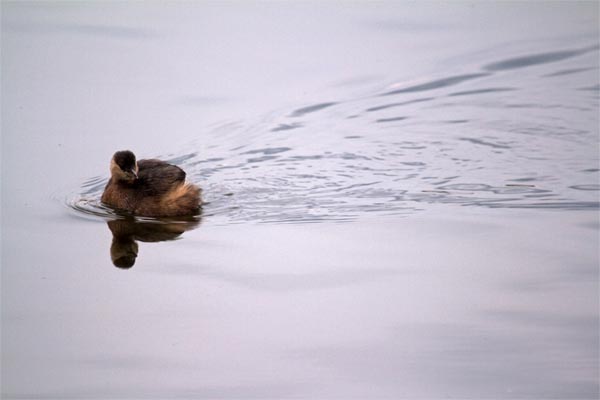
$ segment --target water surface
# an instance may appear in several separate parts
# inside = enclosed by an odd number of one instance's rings
[[[598,255],[599,251],[598,6],[594,3],[430,3],[252,4],[2,3],[2,398],[577,398],[599,397]],[[125,219],[99,203],[112,153],[127,147],[141,158],[162,158],[180,166],[205,190],[202,216],[182,220]]]

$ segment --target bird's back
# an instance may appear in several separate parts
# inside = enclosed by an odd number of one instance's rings
[[[185,182],[186,174],[181,168],[163,161],[154,159],[138,160],[138,178],[135,183],[142,192],[147,196],[158,196],[163,195],[174,189]]]
[[[108,184],[102,197],[103,202],[114,207],[123,209],[137,215],[150,217],[191,215],[197,213],[201,203],[200,194],[201,190],[195,185],[185,183],[186,173],[180,168],[163,161],[154,159],[138,160],[138,178],[131,184],[115,182],[111,179]]]

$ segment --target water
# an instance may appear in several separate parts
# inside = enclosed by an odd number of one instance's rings
[[[598,398],[599,389],[598,245],[599,241],[598,6],[594,3],[441,3],[251,4],[2,3],[2,398]],[[203,215],[187,220],[124,219],[99,203],[112,153],[129,147],[141,158],[159,157],[181,166],[204,190]]]

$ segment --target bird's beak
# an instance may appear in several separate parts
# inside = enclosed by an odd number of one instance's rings
[[[138,175],[136,171],[134,170],[136,169],[131,169],[130,171],[134,176],[137,180],[138,176]]]

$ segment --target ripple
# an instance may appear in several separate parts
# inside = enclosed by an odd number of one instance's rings
[[[480,145],[487,146],[499,149],[510,149],[511,147],[507,145],[501,144],[496,143],[475,138],[461,138],[458,140],[466,141],[471,143]]]
[[[600,202],[592,201],[569,202],[565,201],[557,202],[552,202],[542,202],[522,204],[517,203],[511,204],[504,204],[492,202],[476,204],[477,205],[492,208],[510,208],[517,209],[560,210],[578,211],[579,210],[597,210],[600,206]]]
[[[261,154],[269,155],[281,153],[286,152],[291,150],[291,148],[287,147],[279,147],[275,148],[266,148],[247,151],[241,154],[258,154],[263,153]]]
[[[251,158],[246,159],[247,163],[256,163],[273,160],[279,158],[278,156],[264,155],[266,156]]]
[[[482,69],[489,71],[498,71],[514,69],[527,67],[542,64],[560,61],[578,56],[594,50],[598,50],[598,46],[592,46],[587,48],[579,49],[558,51],[542,53],[532,54],[511,58],[485,65]]]
[[[390,122],[401,121],[406,119],[409,118],[404,116],[400,116],[398,117],[384,118],[378,119],[374,122],[379,123],[383,123]]]
[[[290,115],[292,117],[297,117],[301,116],[321,110],[332,106],[338,104],[335,102],[329,102],[325,103],[321,103],[309,106],[294,110]]]
[[[433,97],[426,97],[428,98],[423,98],[411,100],[403,102],[398,102],[387,104],[382,105],[368,108],[364,111],[369,112],[373,112],[391,108],[396,107],[412,104],[430,101],[436,99]]]
[[[600,91],[600,84],[595,84],[595,85],[578,88],[578,90],[583,91],[587,91],[596,92]]]
[[[86,197],[76,195],[66,200],[66,205],[71,209],[77,212],[80,216],[89,217],[96,217],[93,219],[108,220],[121,217],[116,211],[104,205],[100,202],[99,197]]]
[[[483,89],[469,90],[467,91],[455,92],[448,95],[449,96],[461,96],[474,95],[483,94],[494,93],[512,91],[517,90],[513,88],[485,88]]]
[[[439,189],[447,190],[468,191],[492,191],[492,186],[485,184],[479,184],[459,183],[457,184],[453,184],[444,186],[440,186]]]
[[[600,190],[600,185],[598,184],[583,184],[579,185],[576,185],[570,186],[570,188],[578,190],[589,191],[596,191]]]
[[[277,132],[301,128],[303,125],[299,123],[292,123],[290,124],[280,124],[276,127],[271,129],[272,132]]]
[[[82,184],[83,195],[87,195],[98,192],[103,189],[108,181],[106,177],[97,176],[89,179]]]
[[[193,153],[189,153],[178,156],[176,156],[169,158],[168,158],[164,160],[172,164],[179,165],[180,165],[187,161],[197,156],[199,154],[196,152],[191,152]]]
[[[473,73],[471,74],[466,74],[448,77],[428,82],[423,84],[406,87],[407,88],[398,89],[383,93],[382,96],[394,95],[396,94],[414,92],[425,91],[442,88],[455,85],[466,81],[490,75],[487,73]]]
[[[591,70],[595,69],[597,68],[590,67],[586,68],[574,68],[561,70],[548,74],[542,76],[544,77],[559,77],[561,76],[574,74]]]

